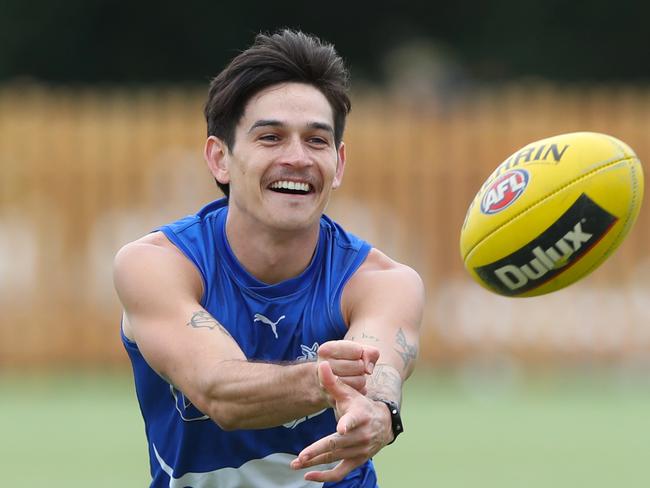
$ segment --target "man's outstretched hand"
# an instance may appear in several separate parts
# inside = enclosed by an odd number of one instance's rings
[[[306,447],[291,464],[291,468],[300,469],[340,461],[333,469],[307,472],[304,477],[307,481],[326,482],[339,481],[355,468],[361,465],[376,454],[383,447],[393,439],[389,412],[384,404],[369,399],[334,374],[328,361],[321,361],[318,366],[318,374],[322,387],[327,393],[338,419],[336,432],[321,439]]]

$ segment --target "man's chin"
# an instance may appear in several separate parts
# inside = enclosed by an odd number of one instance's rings
[[[295,232],[306,231],[318,225],[320,220],[320,213],[306,215],[301,212],[300,215],[296,215],[296,213],[288,212],[283,215],[274,215],[269,221],[272,227],[282,232]]]

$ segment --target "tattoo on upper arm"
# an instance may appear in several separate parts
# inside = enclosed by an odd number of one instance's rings
[[[379,342],[379,339],[375,336],[368,334],[365,333],[365,331],[362,331],[362,339],[370,340],[375,342]]]
[[[368,390],[368,394],[371,398],[380,399],[386,399],[395,401],[401,405],[401,390],[402,380],[400,375],[394,367],[388,364],[381,363],[376,365],[372,375],[369,379],[367,384]]]
[[[379,338],[375,336],[368,334],[364,331],[362,331],[362,334],[359,340],[371,341],[375,342],[379,342]],[[357,340],[357,336],[350,336],[345,339],[352,341],[353,341]]]
[[[398,348],[394,349],[402,358],[404,362],[404,368],[406,369],[412,361],[416,359],[417,355],[417,346],[414,344],[409,344],[403,331],[401,326],[396,335],[396,341]]]
[[[207,328],[211,330],[218,329],[225,334],[230,337],[232,337],[230,333],[215,319],[207,312],[203,310],[198,311],[194,312],[190,320],[186,325],[190,326],[193,328]]]

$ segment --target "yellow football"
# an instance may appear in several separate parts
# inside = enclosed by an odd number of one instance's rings
[[[526,297],[548,293],[570,285],[595,269],[618,247],[630,230],[638,216],[643,195],[644,182],[641,164],[633,150],[623,142],[609,135],[590,132],[576,132],[543,139],[525,146],[500,164],[484,183],[470,205],[461,231],[460,250],[465,267],[476,281],[489,290],[505,296]]]

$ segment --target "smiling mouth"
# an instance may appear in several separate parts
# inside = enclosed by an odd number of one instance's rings
[[[285,180],[281,180],[272,183],[268,188],[273,191],[278,193],[298,195],[305,195],[313,192],[313,188],[310,184],[303,182],[297,182]]]

